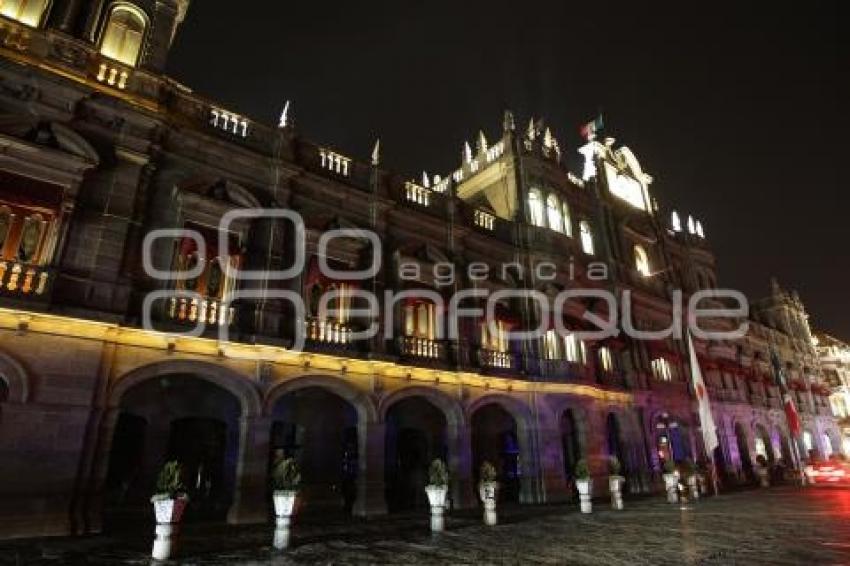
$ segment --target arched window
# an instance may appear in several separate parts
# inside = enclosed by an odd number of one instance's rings
[[[653,376],[658,380],[667,382],[672,381],[672,369],[669,361],[663,358],[656,358],[651,361],[651,367]]]
[[[696,234],[695,222],[693,217],[692,216],[688,216],[687,223],[687,228],[689,233],[692,234]]]
[[[580,222],[580,236],[582,249],[585,254],[590,255],[594,255],[594,246],[592,230],[589,222],[584,220]]]
[[[48,7],[49,0],[2,0],[0,3],[0,13],[1,15],[32,27],[40,27]]]
[[[528,200],[530,220],[533,225],[541,227],[545,226],[544,213],[544,207],[540,190],[534,189],[529,192]]]
[[[422,338],[432,340],[436,338],[436,306],[432,301],[425,299],[410,299],[404,307],[404,328],[405,336]]]
[[[600,347],[598,353],[600,366],[603,371],[610,372],[614,370],[613,357],[611,351],[608,347]]]
[[[575,334],[571,333],[564,337],[565,359],[570,362],[585,364],[586,362],[586,351],[584,341],[578,339]]]
[[[118,4],[111,9],[104,27],[101,40],[100,53],[105,56],[130,66],[135,66],[138,61],[142,48],[147,23],[144,14],[136,8],[128,5]]]
[[[11,228],[13,220],[13,215],[10,208],[6,206],[0,207],[0,258],[5,257],[3,251],[9,238]]]
[[[564,200],[562,207],[563,222],[564,228],[564,232],[567,236],[572,237],[573,233],[571,219],[570,211],[568,203]]]
[[[45,221],[40,214],[33,214],[25,219],[21,234],[18,251],[18,260],[28,263],[36,261],[42,239],[46,225]]]
[[[697,235],[701,238],[705,238],[705,235],[703,227],[700,221],[696,221],[695,227],[695,231]]]
[[[552,194],[548,196],[546,203],[548,223],[551,229],[559,232],[563,232],[563,222],[560,203],[556,195]]]
[[[682,226],[681,219],[679,215],[676,211],[673,211],[671,217],[671,225],[672,229],[676,232],[682,232]]]
[[[638,272],[645,277],[650,275],[651,272],[648,255],[643,246],[639,245],[634,245],[635,266]]]

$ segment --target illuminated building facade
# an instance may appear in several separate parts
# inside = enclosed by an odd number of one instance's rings
[[[842,430],[842,448],[845,455],[850,457],[850,345],[835,337],[825,333],[819,332],[815,336],[815,343],[824,377],[831,392],[830,400],[833,413],[839,420],[839,425]]]
[[[0,239],[0,537],[96,532],[130,513],[148,513],[152,480],[165,459],[179,459],[188,473],[192,514],[238,523],[267,520],[269,461],[280,455],[295,455],[303,466],[305,510],[339,509],[362,517],[424,505],[424,472],[431,458],[445,458],[452,474],[452,501],[457,508],[473,506],[477,469],[485,459],[499,465],[504,498],[532,504],[568,500],[575,462],[586,457],[595,476],[605,476],[607,456],[619,456],[633,494],[657,488],[661,459],[703,458],[684,344],[673,340],[638,341],[623,337],[586,341],[554,333],[553,323],[527,302],[506,299],[498,305],[492,327],[466,320],[457,339],[443,339],[437,299],[463,289],[533,289],[548,297],[576,287],[632,295],[633,322],[644,331],[669,328],[675,315],[672,289],[690,294],[717,286],[714,259],[701,221],[661,210],[649,193],[651,181],[631,151],[608,140],[579,148],[586,159],[583,171],[570,172],[558,140],[538,121],[522,129],[508,112],[492,144],[483,133],[464,147],[461,167],[445,177],[410,181],[392,171],[311,141],[287,123],[271,127],[204,99],[162,74],[173,38],[187,12],[188,0],[129,1],[23,0],[0,7]],[[727,482],[744,481],[757,453],[789,459],[787,431],[776,388],[771,385],[768,348],[774,342],[791,374],[813,452],[833,450],[838,438],[802,304],[776,286],[769,298],[754,305],[750,334],[738,341],[697,341],[722,443],[716,458]],[[382,241],[382,269],[365,284],[334,280],[318,268],[321,234],[339,228],[371,228]],[[229,268],[283,270],[296,260],[296,235],[285,219],[241,217],[221,239],[216,228],[226,214],[257,207],[297,211],[305,220],[306,268],[286,280],[235,281]],[[364,325],[351,301],[356,287],[421,293],[393,303],[386,323],[393,331],[391,340],[354,340],[351,333]],[[159,269],[194,270],[192,278],[162,282],[143,270],[144,238],[154,229],[187,229],[199,232],[207,253],[191,238],[160,239],[150,248]],[[368,266],[371,248],[358,237],[332,239],[324,255],[338,270]],[[577,296],[555,316],[573,331],[586,327],[585,312],[609,317],[598,301]],[[302,296],[307,309],[300,315],[289,301],[265,295],[232,303],[222,300],[233,290],[269,290]],[[143,330],[145,298],[155,291],[169,292],[152,310],[157,331]],[[506,331],[541,326],[548,330],[540,339],[507,340]],[[340,292],[334,317],[318,300],[328,289]],[[201,337],[175,337],[174,332],[206,322]],[[308,338],[304,352],[289,348],[301,330]],[[460,274],[446,287],[442,274],[448,264]],[[715,328],[732,328],[738,321],[717,318]],[[216,339],[220,327],[230,330],[227,342]]]

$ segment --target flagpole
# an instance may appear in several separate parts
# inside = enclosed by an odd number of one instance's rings
[[[789,415],[785,397],[787,396],[790,403],[794,406],[794,402],[790,395],[782,367],[772,338],[770,338],[771,362],[779,390],[788,428],[791,444],[791,455],[793,460],[792,464],[797,468],[798,480],[801,486],[807,486],[807,481],[803,467],[803,461],[800,453],[799,438],[799,434],[796,434],[792,425]]]

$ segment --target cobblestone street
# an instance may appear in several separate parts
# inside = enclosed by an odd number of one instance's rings
[[[339,521],[321,525],[311,524],[297,526],[292,549],[280,554],[270,549],[271,526],[236,527],[188,526],[184,534],[179,564],[437,564],[722,564],[850,564],[850,490],[786,489],[734,493],[683,507],[665,504],[660,497],[627,502],[627,510],[615,513],[598,502],[594,514],[582,517],[574,506],[520,507],[504,510],[500,526],[486,529],[471,515],[450,518],[447,532],[435,538],[427,532],[427,516],[410,516],[366,522]],[[1,546],[1,564],[149,564],[150,533],[143,537],[121,538],[56,539],[18,542]]]

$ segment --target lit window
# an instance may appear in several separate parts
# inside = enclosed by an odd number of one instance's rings
[[[559,199],[554,195],[549,195],[546,202],[548,222],[551,229],[559,232],[563,232],[563,219],[561,213],[561,209]]]
[[[39,27],[42,21],[48,5],[48,0],[2,0],[0,3],[0,13],[1,15],[32,27]]]
[[[599,358],[600,366],[603,371],[609,372],[613,371],[613,359],[612,354],[610,348],[606,347],[601,347],[598,352]]]
[[[651,361],[651,368],[653,376],[660,381],[672,381],[672,370],[669,361],[663,358],[657,358]]]
[[[24,219],[23,226],[17,252],[17,259],[23,262],[28,263],[34,262],[37,259],[40,246],[41,245],[47,223],[40,214],[33,214]]]
[[[130,66],[135,66],[138,61],[141,52],[146,26],[146,20],[142,12],[132,6],[120,4],[114,7],[110,12],[102,35],[100,53],[105,56]]]
[[[701,238],[705,238],[705,235],[703,227],[700,221],[696,221],[695,227],[695,231],[697,235]]]
[[[553,329],[549,329],[544,336],[544,357],[548,360],[556,360],[561,359],[561,353],[560,348],[562,344],[557,332]]]
[[[51,216],[18,207],[4,206],[0,206],[0,261],[17,261],[30,264],[42,264],[49,260],[45,244],[46,236],[53,220]]]
[[[825,459],[830,459],[833,453],[831,441],[830,437],[826,434],[823,434],[822,438],[823,446],[823,455]]]
[[[682,226],[681,219],[679,215],[676,211],[673,211],[671,217],[671,223],[672,229],[676,232],[682,232]]]
[[[545,226],[544,213],[544,207],[541,194],[536,188],[529,193],[528,202],[529,208],[530,220],[533,225],[541,227]]]
[[[506,321],[496,320],[489,324],[486,322],[481,322],[481,340],[482,348],[490,351],[503,353],[508,352],[508,345],[507,334],[509,330]]]
[[[586,351],[584,341],[577,339],[576,334],[569,334],[564,337],[565,357],[569,362],[585,364],[586,362]]]
[[[807,451],[812,451],[814,446],[813,443],[813,438],[812,433],[808,431],[804,431],[803,435],[803,439],[804,445]]]
[[[640,245],[635,245],[634,249],[635,265],[638,272],[645,277],[651,274],[649,259],[646,250]]]
[[[435,320],[436,314],[435,303],[428,301],[422,300],[408,303],[405,307],[404,318],[405,318],[404,325],[405,336],[434,340],[436,335],[436,324]]]
[[[587,221],[582,221],[580,224],[580,236],[582,249],[585,254],[590,255],[594,255],[594,247],[593,236],[590,225]]]
[[[562,211],[564,227],[564,233],[568,236],[572,237],[573,234],[572,227],[570,211],[568,203],[565,201],[562,207]]]
[[[687,223],[688,232],[691,234],[696,234],[695,222],[693,217],[692,216],[688,216]]]

